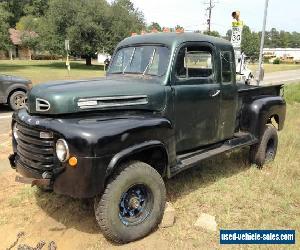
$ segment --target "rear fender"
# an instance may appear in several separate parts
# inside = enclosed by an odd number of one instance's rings
[[[241,118],[240,125],[241,130],[250,132],[251,133],[259,138],[264,130],[264,126],[268,123],[270,123],[271,117],[275,119],[278,126],[278,131],[283,129],[286,113],[286,103],[282,96],[272,96],[264,97],[266,96],[259,98],[248,104],[245,104],[242,110],[242,114]]]

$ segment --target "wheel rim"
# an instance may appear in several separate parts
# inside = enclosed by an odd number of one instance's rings
[[[145,220],[149,215],[153,207],[153,196],[151,191],[146,185],[142,184],[137,184],[132,186],[125,192],[121,196],[119,207],[119,217],[122,223],[127,226],[131,226],[139,224]]]
[[[267,144],[266,151],[266,161],[270,161],[274,159],[275,155],[275,144],[273,139],[272,138],[270,139],[269,140]]]
[[[25,96],[21,94],[19,94],[15,96],[14,99],[14,104],[17,109],[23,108],[25,105]]]

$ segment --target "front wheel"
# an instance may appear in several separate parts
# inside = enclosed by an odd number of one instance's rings
[[[142,162],[130,162],[121,167],[121,171],[116,174],[108,184],[102,196],[95,198],[94,206],[96,219],[105,237],[115,242],[122,243],[130,242],[141,238],[147,235],[155,229],[161,221],[164,211],[166,200],[166,189],[162,178],[156,170],[147,164]]]
[[[26,95],[26,93],[22,91],[16,91],[12,93],[9,98],[9,104],[11,108],[11,109],[16,110],[20,109],[25,107]]]
[[[276,155],[278,143],[278,137],[276,128],[271,124],[269,124],[265,125],[265,126],[263,134],[258,144],[251,146],[250,151],[250,163],[254,163],[255,164],[260,168],[262,168],[266,161],[273,161]]]

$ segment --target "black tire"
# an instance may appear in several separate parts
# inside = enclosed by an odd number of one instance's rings
[[[8,102],[11,109],[16,110],[20,109],[25,107],[26,93],[23,91],[14,91],[9,97],[9,98]]]
[[[122,243],[130,242],[144,237],[153,231],[161,221],[163,216],[166,200],[166,191],[163,179],[157,171],[146,163],[136,161],[127,163],[121,167],[119,172],[115,174],[108,184],[102,196],[96,197],[94,201],[94,207],[96,219],[105,237],[113,242]]]
[[[276,155],[278,143],[278,139],[277,130],[273,125],[269,124],[267,124],[262,135],[259,143],[252,146],[251,145],[250,152],[250,163],[254,163],[255,164],[260,168],[262,168],[265,163],[265,162],[274,160]]]

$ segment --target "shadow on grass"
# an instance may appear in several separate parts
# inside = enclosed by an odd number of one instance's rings
[[[38,61],[27,61],[30,63],[26,64],[27,63],[21,64],[16,64],[15,65],[13,61],[11,62],[4,62],[6,63],[1,62],[0,65],[0,72],[4,73],[5,72],[10,72],[14,71],[27,69],[36,67],[38,68],[59,69],[66,69],[66,65],[64,61],[57,61],[53,62],[53,61],[46,62],[44,61],[39,63]],[[96,65],[86,66],[84,63],[80,62],[70,61],[71,69],[82,70],[90,70],[99,71],[104,70],[104,65]]]
[[[31,65],[21,65],[5,63],[0,63],[0,74],[2,74],[6,72],[17,71],[23,69],[24,69],[30,66]]]
[[[248,160],[249,148],[242,148],[244,149],[237,150],[230,153],[225,153],[203,161],[199,165],[199,166],[182,172],[166,182],[167,193],[167,197],[169,201],[174,202],[179,199],[183,196],[187,195],[200,188],[203,189],[223,178],[228,178],[241,172],[248,170],[251,166]]]
[[[80,231],[92,234],[96,234],[100,233],[100,231],[94,216],[93,203],[93,199],[74,199],[66,196],[60,195],[54,193],[38,190],[35,194],[37,205],[41,207],[47,214],[60,223],[64,225],[67,229],[74,228]],[[49,230],[58,231],[54,228]]]
[[[93,70],[95,71],[104,70],[104,65],[92,65],[88,66],[83,63],[79,62],[74,62],[70,61],[71,69],[82,70]],[[66,67],[66,66],[65,62],[50,62],[52,63],[42,64],[32,64],[31,66],[43,68],[60,69],[65,69]]]
[[[248,162],[248,149],[244,149],[239,151],[234,152],[229,155],[225,154],[203,161],[200,168],[191,169],[183,172],[172,179],[166,181],[167,192],[168,194],[167,198],[171,201],[175,201],[185,195],[195,191],[200,188],[204,188],[208,186],[222,178],[227,178],[233,175],[237,174],[250,168],[250,164]],[[101,233],[94,216],[93,204],[93,200],[83,200],[75,199],[60,195],[38,191],[35,196],[37,203],[46,213],[57,221],[63,224],[67,228],[74,228],[80,231],[93,234],[97,234]]]
[[[5,113],[13,112],[13,110],[6,104],[0,104],[0,114]]]

